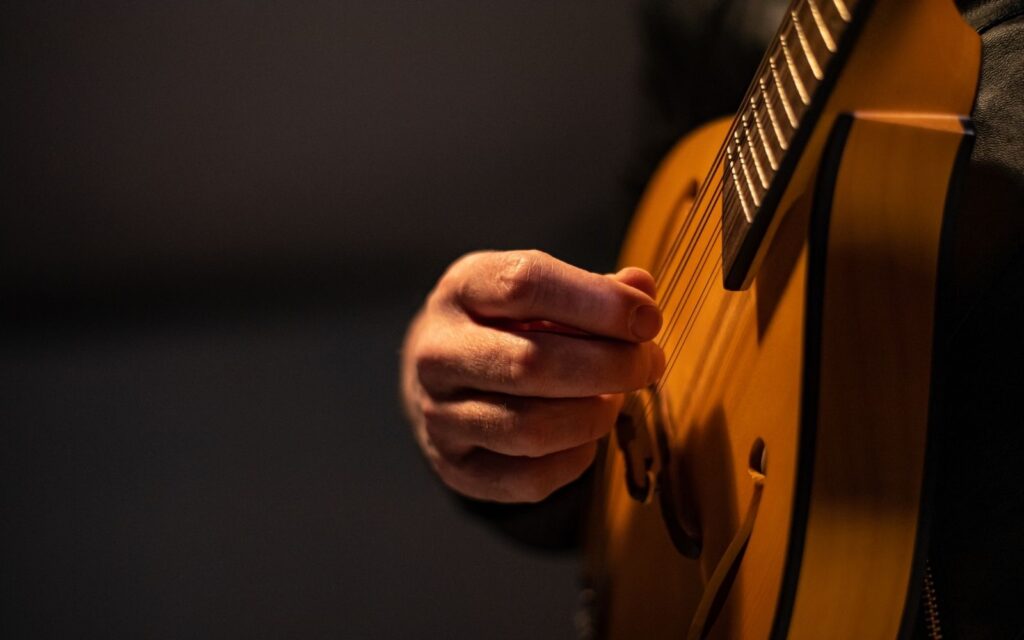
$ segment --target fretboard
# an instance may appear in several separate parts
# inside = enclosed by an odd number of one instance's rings
[[[746,282],[751,263],[798,156],[807,129],[813,125],[815,107],[824,99],[823,88],[836,73],[840,55],[857,12],[868,0],[793,0],[735,118],[730,139],[725,145],[722,191],[723,270],[726,288],[739,290]]]

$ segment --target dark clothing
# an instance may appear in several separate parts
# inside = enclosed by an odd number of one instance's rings
[[[1024,343],[1019,334],[1024,322],[1024,146],[1024,1],[962,2],[966,19],[982,34],[983,50],[980,86],[973,114],[976,139],[954,228],[952,300],[946,334],[949,378],[942,383],[949,392],[941,399],[943,422],[937,425],[940,448],[929,553],[938,588],[943,630],[947,638],[1023,638],[1024,625],[1016,618],[1018,577],[1024,573],[1024,488],[1019,479],[1019,465],[1024,453],[1024,430],[1018,401],[1024,384]]]
[[[1022,638],[1016,617],[1015,581],[1024,571],[1024,490],[1017,467],[1024,458],[1024,422],[1018,409],[1018,397],[1024,386],[1024,342],[1018,333],[1024,324],[1024,58],[1024,0],[964,0],[957,3],[966,19],[983,36],[982,76],[973,116],[977,137],[963,188],[962,206],[955,219],[949,311],[939,324],[946,330],[939,343],[949,372],[940,401],[946,420],[932,427],[940,442],[929,554],[937,586],[945,638]],[[646,127],[629,184],[638,192],[658,160],[681,135],[703,122],[735,109],[787,4],[776,0],[757,2],[706,0],[653,0],[643,4],[643,32],[649,46],[644,75],[649,100],[643,118]],[[585,504],[590,474],[538,505],[487,505],[467,502],[467,508],[486,517],[520,540],[546,547],[569,547],[579,538],[580,506]],[[768,21],[769,31],[757,27]]]

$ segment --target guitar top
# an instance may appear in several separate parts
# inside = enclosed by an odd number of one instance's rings
[[[664,161],[640,204],[622,252],[621,264],[641,266],[655,274],[666,321],[658,338],[668,360],[661,382],[630,398],[604,455],[589,531],[587,563],[595,604],[595,636],[617,638],[884,638],[910,633],[925,575],[924,545],[932,390],[939,376],[933,346],[945,260],[943,236],[960,168],[970,148],[969,114],[974,100],[980,57],[980,41],[948,0],[798,0],[793,2],[734,120],[711,124],[683,140]]]

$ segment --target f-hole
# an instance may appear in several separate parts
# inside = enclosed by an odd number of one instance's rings
[[[687,635],[687,640],[700,640],[707,637],[731,590],[747,547],[756,519],[764,487],[767,456],[767,448],[762,438],[755,438],[748,456],[748,471],[754,484],[752,495],[744,519],[708,581]]]

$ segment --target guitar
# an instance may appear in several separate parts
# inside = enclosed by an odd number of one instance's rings
[[[586,553],[593,636],[616,638],[889,638],[910,634],[921,606],[928,607],[926,545],[933,400],[942,379],[942,353],[934,345],[943,304],[944,234],[954,204],[959,171],[968,156],[972,138],[969,120],[979,73],[980,41],[949,0],[794,0],[734,119],[709,124],[682,140],[663,162],[639,205],[621,254],[621,264],[641,266],[655,274],[666,321],[657,340],[667,356],[667,372],[656,386],[631,395],[601,458]]]

